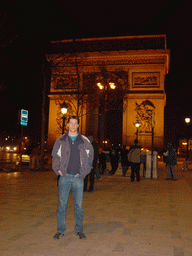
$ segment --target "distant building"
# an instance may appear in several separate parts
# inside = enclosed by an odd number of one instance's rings
[[[51,85],[49,97],[50,101],[48,136],[48,143],[52,145],[62,132],[62,115],[60,111],[60,105],[64,100],[69,107],[67,115],[78,114],[80,118],[80,132],[86,135],[92,135],[102,144],[103,141],[107,141],[116,142],[128,145],[132,145],[137,133],[138,139],[143,147],[151,148],[152,120],[152,113],[154,113],[154,148],[163,148],[164,138],[164,108],[166,104],[166,96],[164,86],[165,78],[169,71],[170,57],[170,51],[167,47],[166,42],[166,35],[152,35],[150,36],[133,36],[102,38],[94,38],[56,41],[52,42],[52,52],[46,55],[48,61],[52,63]],[[134,127],[137,122],[139,122],[139,128]]]
[[[178,152],[183,153],[187,152],[187,138],[182,138],[180,139],[179,140],[179,145]],[[192,150],[192,138],[189,138],[188,141],[188,150],[191,154]]]

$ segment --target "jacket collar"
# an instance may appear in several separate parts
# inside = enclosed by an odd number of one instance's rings
[[[69,132],[68,131],[63,135],[61,136],[60,140],[62,141],[66,141],[68,139],[69,135],[68,134]],[[84,142],[80,133],[78,131],[78,139],[80,143],[84,143]],[[79,135],[80,135],[80,136],[79,137]]]

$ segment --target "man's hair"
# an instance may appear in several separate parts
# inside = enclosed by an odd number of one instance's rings
[[[78,116],[70,116],[68,119],[68,123],[69,123],[71,119],[76,119],[79,125],[79,120]]]
[[[138,142],[137,138],[136,140],[135,138],[134,143],[137,144]]]

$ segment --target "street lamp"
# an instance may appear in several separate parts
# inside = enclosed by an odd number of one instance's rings
[[[103,82],[98,82],[97,85],[99,88],[100,89],[102,90],[103,89],[107,90],[108,88],[108,86],[105,86],[101,83]],[[115,89],[116,87],[115,83],[113,82],[109,82],[109,85],[110,89]]]
[[[188,132],[188,128],[187,130],[187,158],[185,159],[188,159],[188,147],[189,141]],[[190,122],[190,118],[185,118],[185,123],[187,124],[187,128]]]
[[[62,119],[63,119],[62,134],[64,134],[65,123],[66,117],[65,115],[67,114],[67,109],[68,107],[66,103],[65,104],[65,100],[62,104],[60,104],[61,111],[63,115]]]
[[[135,123],[136,131],[136,139],[138,139],[138,130],[140,126],[140,123],[138,121]]]

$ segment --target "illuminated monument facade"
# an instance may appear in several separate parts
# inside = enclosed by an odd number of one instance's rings
[[[110,127],[121,133],[121,144],[132,145],[137,133],[138,138],[142,146],[149,148],[151,147],[152,130],[152,114],[154,117],[154,148],[163,148],[164,138],[164,109],[166,102],[166,96],[164,86],[166,75],[169,71],[170,53],[166,46],[166,35],[152,35],[150,36],[135,36],[87,39],[65,40],[52,42],[52,52],[47,55],[47,59],[52,65],[51,85],[49,97],[50,101],[48,137],[48,143],[52,145],[61,134],[62,130],[62,115],[60,109],[60,105],[64,100],[68,106],[68,115],[74,115],[78,114],[80,118],[80,131],[87,136],[91,134],[100,142],[107,139]],[[115,123],[116,117],[114,112],[109,116],[111,106],[111,112],[121,108],[118,114],[122,117]],[[139,128],[134,127],[137,122],[139,123]],[[114,85],[114,90],[109,86]],[[115,119],[110,124],[109,120]],[[112,137],[115,136],[114,130]],[[103,86],[102,89],[97,86]]]

